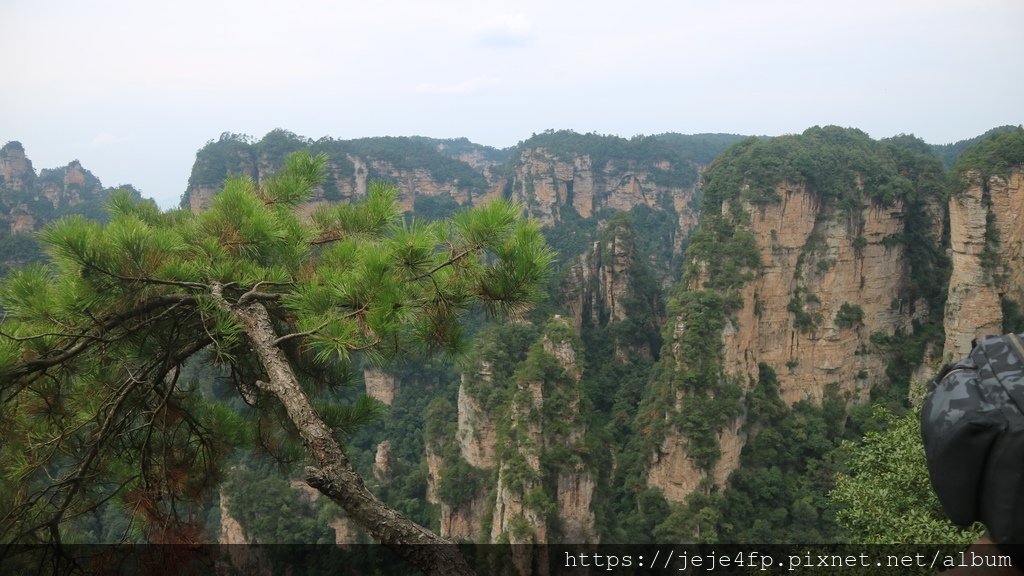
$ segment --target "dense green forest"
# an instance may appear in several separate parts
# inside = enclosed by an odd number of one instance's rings
[[[915,434],[912,377],[930,346],[939,346],[951,263],[947,254],[948,217],[936,237],[933,210],[961,191],[966,170],[996,177],[1024,164],[1024,130],[1005,126],[965,142],[935,147],[909,135],[875,141],[859,130],[827,126],[777,138],[665,134],[630,138],[547,130],[503,151],[477,145],[465,139],[385,138],[311,140],[278,129],[259,139],[226,133],[200,150],[188,185],[219,187],[226,176],[241,169],[270,176],[298,149],[327,154],[331,164],[318,192],[326,200],[341,199],[338,181],[355,176],[354,158],[370,159],[367,179],[389,178],[371,166],[375,160],[399,171],[423,170],[475,198],[491,189],[489,178],[510,178],[526,153],[539,149],[568,162],[583,155],[612,174],[643,168],[659,186],[695,189],[700,222],[677,250],[678,214],[670,204],[634,206],[629,212],[603,211],[585,219],[564,208],[559,223],[542,231],[557,256],[545,297],[520,320],[498,320],[478,311],[465,321],[465,349],[453,354],[391,358],[382,368],[398,383],[389,406],[365,396],[360,375],[372,364],[352,363],[331,393],[339,404],[362,407],[337,421],[355,421],[342,436],[346,452],[373,492],[391,507],[438,533],[443,511],[483,503],[477,541],[491,540],[497,492],[516,493],[553,542],[567,534],[554,495],[566,474],[588,474],[594,484],[592,536],[604,543],[706,542],[711,543],[907,542],[926,537],[968,541],[975,534],[951,528],[930,496]],[[861,404],[828,387],[819,401],[783,402],[779,374],[795,367],[761,364],[750,382],[727,374],[722,334],[742,308],[742,290],[761,273],[761,258],[747,211],[779,202],[779,183],[804,184],[823,209],[856,227],[864,206],[902,209],[904,232],[880,240],[901,250],[913,272],[898,299],[923,306],[906,330],[871,335],[869,353],[885,358],[885,377]],[[220,498],[253,542],[333,542],[330,524],[345,515],[336,506],[291,486],[305,460],[281,435],[267,434],[258,422],[254,432],[237,435],[227,470],[206,479],[201,500],[191,510],[199,539],[215,540],[220,527]],[[684,438],[691,461],[705,478],[683,502],[671,502],[648,480],[652,455],[676,432]],[[145,533],[130,517],[134,500],[107,499],[73,521],[78,542],[139,541]],[[460,389],[497,421],[495,465],[477,468],[464,460],[459,444]],[[593,296],[575,318],[568,294],[591,293],[574,284],[581,265],[610,270],[618,254],[628,265],[615,317]],[[796,277],[798,286],[788,308],[795,331],[809,332],[833,325],[853,331],[864,324],[864,310],[846,303],[832,319],[816,314],[808,279]],[[208,399],[223,398],[237,374],[210,358],[190,363],[180,377],[193,393]],[[449,218],[465,208],[450,198],[422,196],[402,222],[410,229]],[[739,420],[745,440],[737,468],[720,487],[711,475],[722,456],[721,430]],[[104,222],[109,190],[86,204],[63,207],[35,197],[30,206],[41,223],[77,212]],[[0,250],[10,268],[44,260],[32,237],[1,232]],[[868,497],[881,483],[905,482],[912,497],[892,504],[893,521],[880,527],[878,502]],[[261,416],[237,397],[219,417],[234,423]],[[813,236],[801,261],[811,273],[828,270]],[[539,526],[512,524],[497,541],[523,539]],[[1024,324],[1019,303],[1006,301],[1007,328]],[[385,440],[391,449],[387,473],[378,470],[377,453]],[[562,345],[573,352],[568,368],[553,350]],[[473,154],[487,164],[487,171],[458,159]],[[540,436],[510,415],[542,424]],[[544,394],[543,406],[531,404],[531,385]],[[58,179],[57,171],[42,171],[39,182]],[[922,514],[929,522],[913,524],[900,519]],[[891,467],[888,453],[910,454]],[[426,454],[436,455],[439,469],[431,472]],[[597,261],[585,260],[595,247],[604,249]],[[10,196],[0,181],[0,202]],[[606,290],[590,276],[593,291]]]

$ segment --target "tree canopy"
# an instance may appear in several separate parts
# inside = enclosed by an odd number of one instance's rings
[[[324,206],[304,217],[304,202],[323,177],[326,156],[290,155],[284,169],[258,186],[248,178],[229,179],[209,210],[198,215],[182,210],[166,212],[122,194],[112,198],[107,225],[72,216],[47,227],[41,235],[53,262],[16,271],[0,287],[0,305],[7,313],[0,329],[0,424],[6,432],[0,455],[0,543],[72,542],[74,518],[116,498],[144,522],[148,541],[189,543],[197,538],[188,507],[222,478],[220,465],[229,449],[251,437],[271,451],[302,445],[307,457],[306,481],[333,500],[380,542],[393,545],[447,542],[389,509],[367,490],[342,449],[346,434],[371,408],[364,402],[341,404],[333,392],[354,361],[384,362],[390,357],[462,350],[464,316],[477,305],[492,314],[517,314],[538,297],[553,258],[535,223],[519,219],[520,207],[500,200],[429,224],[402,221],[393,188],[375,184],[363,203]],[[181,378],[183,366],[200,358],[217,363],[229,377],[235,393],[260,414],[249,426],[237,413]],[[457,559],[437,557],[450,552],[447,547],[403,547],[399,553],[427,572]]]
[[[866,434],[860,443],[846,442],[844,447],[848,454],[850,474],[840,474],[829,499],[838,507],[837,520],[850,534],[856,543],[883,544],[935,542],[968,544],[978,539],[982,532],[978,526],[967,529],[955,527],[945,515],[929,481],[924,451],[921,444],[919,411],[913,410],[898,417],[880,407],[875,408],[875,419],[889,422],[890,429],[882,432],[873,431]]]

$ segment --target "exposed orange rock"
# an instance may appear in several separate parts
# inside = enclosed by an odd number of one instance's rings
[[[866,400],[872,386],[884,381],[887,358],[875,350],[869,339],[872,333],[889,334],[912,331],[912,321],[930,313],[924,303],[901,301],[909,282],[909,267],[901,244],[885,241],[902,233],[905,214],[902,204],[883,206],[867,202],[850,212],[823,208],[803,184],[783,183],[777,187],[778,202],[759,205],[741,203],[759,251],[761,265],[754,279],[741,288],[742,307],[722,332],[725,377],[749,387],[758,381],[758,365],[763,362],[776,370],[782,399],[789,404],[805,399],[819,404],[830,386],[851,403]],[[729,475],[738,466],[739,454],[746,440],[740,417],[718,435],[722,454],[710,474],[697,468],[687,455],[685,438],[672,430],[653,456],[648,484],[661,488],[669,500],[682,501],[696,488],[709,486],[708,481],[722,489]],[[841,306],[857,306],[863,313],[862,320],[842,327],[835,320]],[[794,314],[789,308],[795,296],[814,321],[810,327],[797,328]],[[675,342],[688,330],[683,321],[675,325]],[[706,279],[699,273],[689,288],[700,290]],[[673,361],[681,365],[687,361],[672,344]]]
[[[477,468],[490,468],[495,465],[496,459],[497,431],[491,415],[484,411],[476,400],[466,389],[466,375],[463,375],[458,394],[458,420],[457,439],[459,443],[461,455],[465,461]],[[492,382],[491,366],[486,362],[482,362],[475,376],[486,384]]]
[[[394,399],[395,392],[399,386],[395,376],[375,367],[364,368],[364,379],[367,395],[368,395],[385,404],[390,406]]]
[[[4,187],[11,192],[22,192],[29,190],[36,178],[36,174],[31,162],[26,156],[24,148],[18,143],[12,142],[4,146],[0,153],[0,176],[3,180]]]
[[[1003,333],[1002,298],[1024,304],[1024,170],[1014,168],[1006,179],[994,175],[984,183],[977,172],[966,173],[966,190],[951,197],[949,202],[950,242],[952,269],[946,306],[944,324],[946,341],[942,359],[949,361],[965,356],[970,352],[972,340],[982,335]],[[982,261],[982,254],[988,243],[986,230],[988,218],[992,219],[1000,242],[991,244],[991,248],[998,255],[996,267],[986,269]]]
[[[394,454],[389,441],[386,440],[378,444],[375,456],[373,471],[374,479],[384,484],[391,482],[394,465]]]
[[[621,166],[610,161],[602,166],[594,166],[591,156],[580,155],[569,158],[558,158],[543,147],[523,149],[518,163],[514,166],[511,184],[512,198],[521,202],[545,225],[553,225],[562,220],[562,211],[570,205],[582,218],[588,218],[602,208],[629,212],[635,206],[644,205],[658,210],[661,199],[668,198],[680,216],[680,228],[677,238],[684,237],[696,223],[696,215],[690,207],[695,188],[671,188],[654,183],[650,170],[631,161],[621,161]],[[671,165],[666,161],[660,162],[667,170]]]
[[[221,490],[220,495],[220,524],[221,528],[218,537],[218,544],[252,544],[251,540],[246,536],[243,529],[240,524],[230,513],[227,506],[228,500],[227,496]]]

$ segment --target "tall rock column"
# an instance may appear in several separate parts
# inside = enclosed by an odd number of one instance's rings
[[[969,354],[972,341],[982,335],[1004,332],[1003,300],[1019,305],[1024,304],[1024,170],[1018,168],[1010,171],[1007,176],[985,176],[975,170],[965,173],[965,188],[961,193],[952,195],[949,202],[950,230],[950,244],[952,267],[944,324],[946,338],[943,359],[948,362]]]

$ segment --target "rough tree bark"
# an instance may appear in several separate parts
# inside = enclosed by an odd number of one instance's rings
[[[339,505],[375,539],[429,575],[470,575],[474,573],[453,543],[437,535],[385,505],[369,491],[301,387],[288,359],[275,342],[279,337],[262,302],[254,301],[231,304],[224,298],[219,286],[214,286],[212,293],[221,309],[231,314],[243,328],[267,375],[267,381],[255,382],[260,389],[274,396],[282,403],[291,422],[295,425],[316,465],[307,467],[307,482]]]

